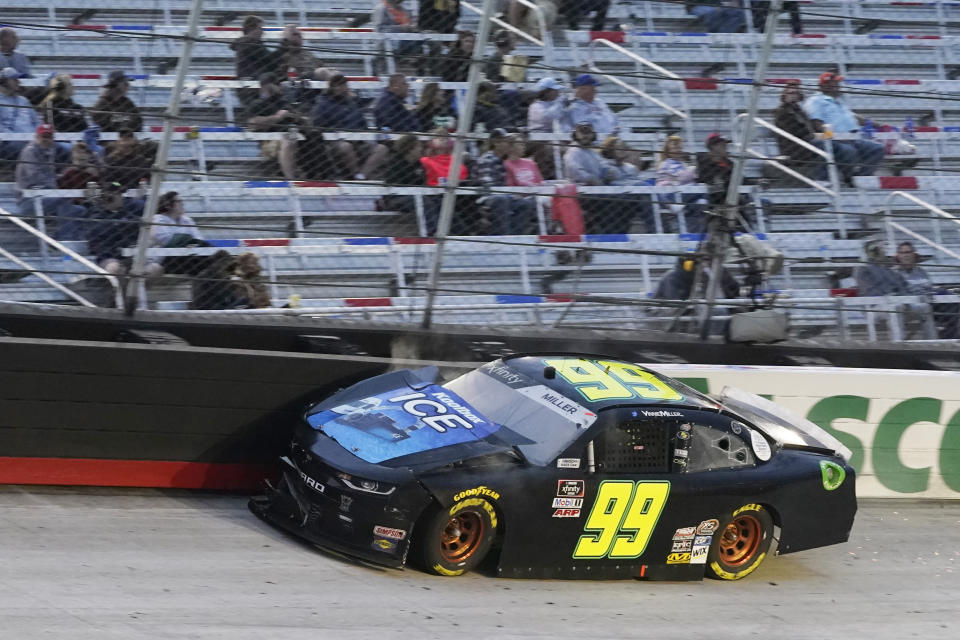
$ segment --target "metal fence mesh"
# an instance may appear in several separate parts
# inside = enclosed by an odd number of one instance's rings
[[[273,309],[420,323],[427,304],[438,306],[437,321],[683,328],[690,313],[679,300],[699,297],[709,235],[752,233],[764,246],[729,251],[726,271],[738,281],[719,296],[746,300],[748,291],[791,314],[796,334],[956,338],[956,300],[947,297],[958,283],[956,164],[958,45],[950,30],[960,11],[945,1],[910,7],[885,1],[784,3],[759,101],[759,135],[743,145],[742,126],[770,2],[560,2],[516,0],[496,4],[487,42],[480,42],[482,5],[458,0],[310,2],[203,2],[191,56],[181,59],[191,1],[157,0],[136,6],[51,0],[48,6],[12,10],[3,31],[0,163],[3,210],[54,242],[12,223],[0,230],[0,296],[11,299],[117,304],[120,288],[142,305],[163,309]],[[735,162],[748,163],[732,217],[723,224],[724,202]],[[463,140],[462,171],[455,192],[448,183],[456,139]],[[150,224],[142,268],[132,274],[143,220]],[[437,234],[447,192],[453,203],[449,232]],[[475,50],[479,55],[475,105],[467,82]],[[185,73],[173,114],[168,105],[180,63]],[[173,128],[168,154],[163,152],[163,124]],[[445,253],[439,273],[431,274],[437,252]]]

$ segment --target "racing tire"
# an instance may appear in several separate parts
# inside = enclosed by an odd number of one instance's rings
[[[423,568],[432,573],[444,576],[458,576],[476,568],[488,553],[496,536],[498,524],[498,516],[493,504],[484,498],[476,497],[459,501],[448,507],[435,505],[428,509],[419,526],[420,534],[415,538],[416,556]]]
[[[747,504],[735,510],[718,529],[709,551],[707,561],[707,576],[723,580],[738,580],[750,574],[759,567],[766,556],[771,545],[773,532],[773,519],[767,509],[758,504]]]

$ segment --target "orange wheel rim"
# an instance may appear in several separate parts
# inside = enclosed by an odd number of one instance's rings
[[[441,533],[441,555],[444,561],[451,563],[461,562],[472,556],[479,546],[484,534],[484,524],[482,518],[477,513],[467,512],[458,514],[447,521]]]
[[[752,558],[759,547],[763,533],[763,529],[758,519],[751,515],[746,515],[737,518],[727,525],[721,534],[719,545],[719,555],[726,566],[739,566],[744,564]]]

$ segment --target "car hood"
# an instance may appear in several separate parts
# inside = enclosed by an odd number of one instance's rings
[[[417,371],[402,370],[374,377],[337,393],[312,408],[305,417],[309,425],[337,441],[343,448],[366,462],[391,466],[391,462],[409,464],[423,463],[438,464],[513,450],[510,434],[498,424],[489,420],[457,394],[434,383],[437,371],[432,367]]]
[[[835,452],[848,462],[852,454],[851,450],[818,425],[795,413],[760,396],[732,387],[724,387],[718,397],[724,408],[728,409],[754,424],[754,426],[782,445],[819,448]]]

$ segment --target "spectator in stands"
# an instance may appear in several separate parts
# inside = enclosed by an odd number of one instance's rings
[[[707,154],[699,154],[697,168],[698,181],[706,185],[708,190],[708,201],[713,205],[723,204],[726,200],[727,193],[733,170],[733,161],[730,157],[727,146],[731,139],[715,132],[709,135],[706,140]]]
[[[77,140],[72,147],[70,165],[58,178],[57,185],[59,189],[85,189],[89,183],[99,183],[100,176],[102,171],[102,162],[99,156],[90,149],[86,142]]]
[[[119,131],[117,140],[107,147],[107,152],[104,158],[104,166],[103,179],[105,183],[119,183],[125,190],[137,188],[141,181],[149,180],[151,168],[157,152],[157,143],[151,140],[143,141],[138,140],[130,129],[124,129]]]
[[[544,180],[537,164],[534,160],[527,156],[526,149],[526,141],[521,137],[517,135],[511,137],[513,141],[509,149],[507,158],[503,161],[506,172],[506,186],[539,186],[543,184]]]
[[[416,115],[426,130],[443,128],[449,131],[456,131],[457,115],[452,103],[452,92],[447,92],[440,89],[439,83],[432,82],[425,85],[421,94],[420,99],[415,110]]]
[[[387,129],[394,132],[405,133],[416,131],[422,131],[424,127],[416,111],[412,111],[406,103],[409,92],[409,85],[405,76],[398,73],[390,76],[387,86],[374,109],[376,125],[380,130]]]
[[[96,263],[109,273],[117,275],[124,274],[129,270],[130,260],[123,256],[123,248],[134,247],[138,239],[140,221],[144,204],[142,200],[124,200],[124,186],[116,182],[107,182],[101,191],[99,200],[88,209],[85,215],[86,236],[89,252],[94,255]]]
[[[31,67],[30,62],[26,55],[16,50],[20,40],[15,30],[9,27],[0,28],[0,69],[12,68],[16,70],[19,77],[30,77],[31,73]]]
[[[786,84],[781,95],[781,103],[774,113],[774,122],[777,127],[798,138],[815,146],[823,148],[823,134],[819,133],[813,122],[802,107],[803,96],[799,81],[793,80]],[[777,142],[780,154],[788,157],[787,165],[806,176],[821,178],[826,176],[821,156],[783,136],[777,135]]]
[[[569,106],[570,120],[575,123],[589,122],[598,136],[606,137],[619,131],[619,123],[616,116],[602,99],[596,96],[599,83],[594,77],[588,74],[581,74],[574,80],[575,98]]]
[[[308,124],[308,119],[294,109],[284,96],[276,75],[272,73],[264,73],[259,77],[260,97],[247,107],[247,125],[251,130],[265,132],[287,132],[291,129]],[[298,142],[295,135],[287,135],[279,140],[264,140],[260,142],[261,158],[267,162],[278,161],[283,176],[290,181],[297,178],[296,154]]]
[[[597,137],[592,125],[588,122],[577,123],[573,133],[573,145],[568,148],[564,155],[563,162],[567,179],[579,185],[588,186],[604,186],[612,175],[605,165],[603,157],[594,149]],[[588,233],[625,233],[619,212],[624,206],[605,195],[593,195],[580,195],[578,199],[584,214],[584,223]]]
[[[467,82],[473,52],[476,42],[476,37],[472,31],[460,31],[456,41],[451,44],[445,56],[441,61],[441,68],[440,75],[445,82]]]
[[[559,95],[564,88],[563,84],[554,78],[541,78],[536,85],[536,99],[529,105],[527,117],[527,131],[550,133],[569,129],[569,114],[567,108],[567,101]]]
[[[484,66],[484,74],[487,80],[495,83],[508,82],[526,82],[526,72],[525,57],[516,59],[520,57],[510,55],[515,45],[512,34],[503,28],[493,34],[493,40],[496,50],[488,59]]]
[[[715,33],[736,33],[742,31],[746,23],[745,13],[740,0],[697,0],[697,2],[687,2],[687,12],[695,16],[701,21],[708,32]]]
[[[103,91],[91,111],[91,117],[103,132],[115,132],[124,129],[135,131],[141,131],[143,124],[142,117],[138,108],[127,95],[130,85],[129,80],[123,71],[115,70],[109,74],[108,79]]]
[[[416,32],[418,28],[414,25],[411,15],[403,5],[404,0],[382,0],[374,4],[372,22],[375,30],[384,33],[403,33]],[[417,40],[396,40],[393,46],[393,54],[397,57],[396,61],[401,62],[409,56],[415,56],[414,65],[421,66],[422,59],[422,42]]]
[[[683,138],[672,134],[665,140],[660,156],[660,160],[656,173],[656,186],[683,186],[697,183],[697,168],[691,164],[689,155],[683,151]],[[678,216],[683,214],[688,233],[701,233],[705,227],[704,211],[706,200],[701,194],[678,194],[665,194],[660,197],[661,202],[669,206],[672,212]]]
[[[32,217],[36,212],[34,199],[29,193],[31,189],[57,189],[57,172],[55,162],[54,128],[42,123],[36,129],[34,141],[26,145],[20,153],[15,173],[15,190],[22,215]],[[42,212],[48,223],[53,222],[50,218],[56,218],[58,229],[54,235],[48,225],[48,233],[62,240],[78,240],[79,220],[83,215],[83,209],[73,203],[70,198],[56,198],[44,197],[41,201]]]
[[[675,268],[666,274],[659,283],[653,297],[657,299],[668,300],[685,300],[691,298],[692,288],[696,270],[696,260],[691,257],[679,257]],[[720,286],[719,297],[728,299],[737,298],[740,294],[740,286],[736,279],[725,269],[721,267]],[[706,281],[708,281],[710,267],[705,265]]]
[[[532,3],[538,7],[539,12],[535,12],[526,5],[522,4],[517,0],[506,0],[507,8],[505,19],[511,25],[539,39],[543,39],[543,29],[550,33],[553,29],[559,13],[557,4],[550,0],[532,0]],[[543,18],[543,25],[540,21],[540,14]]]
[[[489,211],[489,235],[514,235],[530,233],[534,230],[536,210],[534,202],[518,195],[501,193],[481,196],[477,202]],[[487,192],[492,188],[507,186],[507,170],[504,163],[517,138],[501,128],[491,131],[486,151],[477,161],[477,179],[481,187]]]
[[[324,94],[318,98],[312,113],[313,125],[323,130],[336,131],[359,132],[367,129],[361,102],[350,90],[347,78],[341,74],[336,74],[329,80],[329,84]],[[369,176],[373,177],[384,163],[388,152],[386,147],[382,144],[359,141],[354,143],[346,140],[336,140],[330,147],[339,170],[338,174],[364,181]]]
[[[822,73],[819,80],[820,92],[809,97],[803,104],[804,109],[818,131],[824,131],[824,127],[829,127],[828,136],[832,133],[851,133],[857,131],[864,121],[862,117],[852,111],[841,97],[840,83],[844,78],[834,72]],[[833,146],[835,161],[847,184],[852,186],[852,177],[872,175],[883,158],[885,150],[885,146],[872,140],[857,139],[853,140],[833,140]]]
[[[271,50],[266,47],[262,40],[264,24],[263,18],[253,15],[248,15],[244,20],[242,27],[243,35],[230,44],[230,48],[235,51],[236,67],[236,74],[238,78],[258,78],[264,73],[285,73],[288,56],[286,45],[282,43],[277,49]]]
[[[512,113],[499,104],[499,97],[496,85],[491,82],[485,81],[479,84],[477,92],[477,100],[474,115],[474,125],[482,125],[484,131],[490,131],[500,128],[512,131],[517,129],[520,124],[514,117],[517,112]]]
[[[238,297],[243,301],[245,307],[253,309],[266,308],[272,306],[272,301],[262,273],[262,268],[258,256],[254,253],[248,251],[238,256],[236,262],[234,284],[238,291]]]
[[[84,107],[73,100],[74,89],[71,76],[64,73],[58,73],[49,80],[49,91],[37,107],[44,122],[53,126],[57,132],[81,132],[86,130],[88,126]]]
[[[435,136],[430,141],[428,145],[428,155],[421,157],[420,161],[425,173],[425,185],[433,187],[441,187],[446,186],[453,158],[454,142],[444,130],[434,131]],[[424,197],[424,211],[428,235],[432,236],[436,233],[442,197],[438,191],[438,195]],[[460,181],[467,180],[468,174],[466,166],[461,165],[459,177]]]
[[[909,294],[923,296],[928,295],[947,294],[951,291],[935,286],[927,271],[918,265],[919,260],[914,245],[910,242],[902,242],[898,245],[896,254],[897,272],[904,278]],[[954,303],[936,303],[932,305],[934,321],[938,327],[939,339],[955,339],[960,338],[960,304]]]
[[[907,282],[901,273],[891,268],[891,261],[886,254],[883,241],[871,240],[866,242],[865,249],[867,263],[856,268],[854,272],[859,297],[874,297],[890,295],[911,295]]]
[[[229,251],[221,250],[212,255],[208,264],[198,275],[192,286],[192,298],[190,308],[197,310],[219,310],[243,308],[247,305],[247,301],[240,296],[240,292],[233,279],[236,268],[236,259]]]
[[[7,67],[0,71],[0,160],[11,161],[17,159],[24,148],[28,145],[27,141],[4,140],[5,134],[35,132],[40,122],[36,112],[28,100],[19,94],[20,84],[18,78],[20,73],[12,67]]]
[[[280,50],[285,52],[286,56],[285,61],[286,67],[285,71],[290,70],[294,71],[299,78],[320,81],[327,80],[337,71],[326,65],[312,52],[303,48],[303,36],[298,26],[293,24],[287,24],[284,30]]]
[[[425,172],[420,160],[423,155],[423,148],[421,142],[415,135],[408,134],[400,137],[393,141],[390,155],[386,163],[383,180],[386,186],[421,186],[425,184]],[[415,198],[411,195],[387,195],[382,198],[381,203],[386,210],[397,211],[414,216],[416,212]]]
[[[771,4],[770,0],[753,0],[751,4],[754,26],[758,32],[763,32]],[[798,35],[803,33],[802,22],[798,2],[794,1],[785,1],[782,6],[782,11],[788,11],[790,15],[791,30],[794,35]]]
[[[591,25],[591,31],[603,31],[605,24],[607,11],[609,10],[610,0],[561,0],[559,12],[566,17],[569,29],[574,30],[579,30],[579,24],[581,17],[585,14],[594,13],[594,17]]]
[[[626,143],[616,136],[608,136],[601,145],[600,154],[604,163],[604,182],[610,186],[651,186],[654,178],[644,176],[639,167],[629,160],[636,156]],[[647,233],[657,233],[650,196],[636,193],[624,193],[616,197],[620,202],[621,206],[618,211],[612,209],[608,213],[608,217],[615,217],[627,218],[626,225],[621,221],[620,225],[626,233],[629,229],[629,224],[638,213]],[[667,232],[675,231],[668,218],[663,218],[663,224]]]
[[[460,9],[460,0],[420,0],[417,25],[420,32],[454,33],[459,19]]]
[[[184,213],[184,202],[177,192],[169,191],[159,197],[155,216],[153,220],[153,243],[157,246],[167,248],[208,247],[212,245],[204,239],[193,219]],[[162,270],[167,273],[196,275],[206,267],[209,262],[208,258],[192,255],[186,256],[166,256],[162,262]]]

